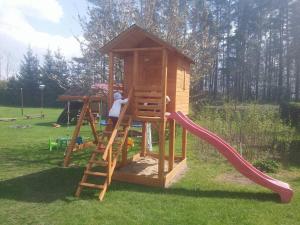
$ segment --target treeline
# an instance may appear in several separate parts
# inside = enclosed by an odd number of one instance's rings
[[[248,101],[279,102],[287,100],[300,100],[300,0],[294,0],[169,0],[165,1],[155,0],[89,0],[91,6],[88,13],[90,19],[82,19],[85,41],[83,47],[85,56],[89,58],[94,71],[99,80],[106,80],[107,74],[107,58],[99,53],[99,48],[118,34],[134,23],[156,34],[180,49],[195,60],[192,73],[192,95],[193,103],[205,95],[211,97],[221,99],[235,99],[241,101]]]
[[[180,49],[186,54],[193,58],[195,63],[192,67],[191,86],[191,102],[195,103],[204,98],[227,100],[271,102],[277,103],[292,100],[300,101],[300,0],[152,0],[87,0],[90,4],[87,17],[79,17],[83,32],[84,39],[81,43],[83,58],[77,58],[67,62],[60,52],[52,54],[49,50],[44,57],[42,66],[31,50],[25,55],[17,77],[8,82],[0,83],[0,94],[0,103],[7,103],[16,104],[19,91],[22,86],[28,105],[38,105],[39,92],[38,83],[44,83],[46,87],[45,92],[46,104],[55,105],[56,97],[70,87],[74,86],[89,88],[93,83],[106,82],[108,74],[108,58],[100,53],[99,49],[105,44],[134,23],[160,37]],[[122,72],[116,64],[116,81],[122,81]]]
[[[89,74],[90,74],[84,58],[74,58],[68,62],[59,50],[53,53],[49,49],[44,56],[41,64],[38,58],[33,52],[31,48],[29,48],[22,61],[16,77],[12,77],[6,81],[0,81],[0,104],[7,105],[21,105],[21,88],[23,93],[24,106],[41,106],[41,91],[38,87],[42,84],[45,85],[45,89],[43,90],[44,106],[56,106],[61,105],[57,100],[58,96],[64,93],[71,88],[74,89],[80,89],[80,91],[88,90],[91,86],[93,82]]]

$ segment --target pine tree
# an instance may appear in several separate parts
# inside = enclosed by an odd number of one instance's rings
[[[39,106],[40,102],[40,93],[39,86],[41,79],[38,59],[36,55],[34,55],[32,49],[29,47],[21,63],[20,70],[18,76],[18,81],[19,85],[23,88],[24,101],[24,105],[31,106]]]

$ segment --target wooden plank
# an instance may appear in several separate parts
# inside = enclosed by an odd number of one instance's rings
[[[166,103],[167,83],[167,54],[166,49],[163,49],[162,54],[162,72],[161,70],[162,77],[162,81],[161,85],[162,91],[162,105],[161,116],[162,120],[160,125],[159,136],[159,154],[160,154],[158,166],[158,175],[162,186],[164,183],[164,166],[165,146],[165,127],[166,123],[165,121]]]
[[[140,51],[160,51],[164,48],[160,47],[151,47],[147,48],[132,48],[118,49],[114,49],[113,52],[125,52]]]
[[[133,86],[135,87],[137,85],[138,71],[138,64],[139,58],[138,51],[134,51],[133,64]]]
[[[122,150],[122,156],[121,165],[124,166],[126,165],[128,152],[128,143],[127,145],[128,141],[128,135],[125,140],[125,143]]]
[[[145,97],[149,98],[153,97],[160,98],[162,96],[161,92],[154,92],[156,91],[148,92],[136,92],[136,90],[134,93],[134,97]]]
[[[184,159],[186,158],[186,154],[187,140],[187,130],[184,128],[182,128],[182,158]]]
[[[108,154],[107,161],[108,162],[107,169],[107,178],[108,186],[111,182],[111,178],[112,178],[111,176],[112,172],[111,174],[112,168],[112,146],[110,146],[108,150]]]
[[[108,185],[107,181],[106,181],[103,186],[103,190],[100,192],[99,196],[99,200],[102,201],[107,190]]]
[[[103,185],[92,184],[90,183],[84,183],[82,182],[78,185],[90,188],[101,189],[103,189]]]
[[[98,172],[88,171],[83,172],[88,175],[97,176],[107,176],[107,173]]]
[[[157,85],[146,85],[148,86],[144,85],[138,85],[136,86],[135,87],[135,91],[156,91],[160,92],[161,91],[161,87]]]
[[[161,105],[162,104],[150,104],[152,105],[146,104],[148,105],[140,104],[136,103],[135,106],[139,112],[139,110],[151,111],[158,110],[160,111]]]
[[[160,112],[148,111],[144,111],[136,110],[135,113],[137,116],[144,116],[153,117],[157,117],[161,116],[161,113]]]
[[[108,83],[109,87],[108,92],[108,108],[110,109],[113,103],[113,91],[114,75],[114,57],[112,52],[109,52],[109,78]]]
[[[87,111],[87,112],[89,120],[90,127],[91,127],[94,138],[96,144],[98,144],[98,136],[97,131],[95,126],[94,117],[92,114],[90,106],[90,103],[88,108]]]
[[[157,178],[153,178],[153,175],[149,176],[143,175],[138,175],[130,173],[121,172],[119,171],[115,171],[112,178],[113,180],[125,182],[130,183],[140,184],[143,185],[155,187],[160,187],[161,185],[160,180]]]
[[[161,117],[155,117],[143,116],[139,116],[135,115],[134,118],[134,120],[138,121],[153,122],[157,122],[161,120]]]
[[[137,103],[143,103],[148,102],[146,103],[160,104],[162,103],[162,99],[160,98],[150,98],[147,96],[148,97],[144,96],[142,97],[138,97],[134,98],[134,102]]]
[[[170,171],[166,174],[164,183],[164,187],[169,187],[170,185],[170,184],[176,175],[177,175],[183,171],[187,168],[186,159],[184,159],[178,163],[172,170],[173,171]]]
[[[175,121],[173,119],[169,121],[169,152],[169,153],[168,170],[171,171],[173,169],[174,165],[175,142]]]

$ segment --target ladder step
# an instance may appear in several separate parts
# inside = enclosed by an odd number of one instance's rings
[[[105,149],[97,150],[97,149],[92,152],[94,153],[103,154]]]
[[[106,135],[109,135],[113,132],[111,131],[104,131],[102,132]],[[119,136],[124,135],[124,131],[118,131],[117,134]]]
[[[79,185],[85,187],[99,189],[103,189],[104,186],[102,185],[92,184],[90,183],[80,182]]]
[[[107,166],[108,162],[100,160],[90,160],[89,163],[95,164],[103,166]]]
[[[102,176],[106,177],[107,175],[107,173],[98,172],[88,171],[83,172],[88,175],[97,176]]]

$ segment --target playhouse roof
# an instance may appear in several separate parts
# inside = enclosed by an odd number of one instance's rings
[[[191,58],[184,54],[178,49],[167,42],[163,40],[151,33],[147,31],[135,24],[134,24],[124,31],[100,48],[100,52],[104,53],[108,53],[114,49],[136,48],[140,47],[139,45],[143,43],[143,41],[147,40],[148,38],[148,45],[151,45],[146,47],[153,47],[162,46],[168,49],[169,50],[174,52],[184,58],[191,63],[195,62],[191,59]],[[149,42],[150,39],[150,44]]]

